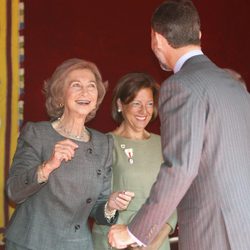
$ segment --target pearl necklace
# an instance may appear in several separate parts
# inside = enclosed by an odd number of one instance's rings
[[[84,127],[80,135],[77,135],[73,134],[62,125],[60,119],[58,119],[58,120],[54,122],[54,128],[61,134],[66,137],[70,139],[72,139],[80,141],[85,141],[85,142],[90,140],[90,135],[87,129]]]

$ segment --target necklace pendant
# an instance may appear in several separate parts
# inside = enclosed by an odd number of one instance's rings
[[[134,161],[133,160],[132,158],[128,158],[130,159],[128,160],[131,165],[132,165]]]

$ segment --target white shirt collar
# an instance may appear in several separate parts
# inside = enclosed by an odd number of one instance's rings
[[[176,73],[181,69],[181,68],[186,61],[190,58],[194,56],[201,55],[204,53],[201,50],[197,49],[198,50],[193,50],[185,54],[178,59],[175,65],[173,70],[175,74]]]

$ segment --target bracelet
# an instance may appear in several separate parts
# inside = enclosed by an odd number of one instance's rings
[[[116,210],[109,211],[107,207],[108,203],[107,201],[104,207],[104,215],[106,219],[110,220],[115,216],[116,212]]]
[[[43,164],[39,166],[37,174],[38,178],[38,183],[41,183],[39,184],[47,182],[48,178],[49,177],[45,175],[43,171],[44,168],[47,162],[46,161],[42,163]]]

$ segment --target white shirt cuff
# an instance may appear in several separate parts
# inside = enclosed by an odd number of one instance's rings
[[[143,247],[141,246],[146,247],[146,245],[136,238],[130,231],[128,227],[127,226],[127,230],[130,236],[136,243],[137,244],[139,245],[137,246]]]

